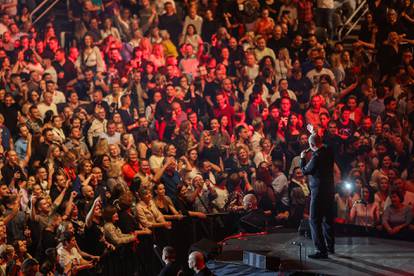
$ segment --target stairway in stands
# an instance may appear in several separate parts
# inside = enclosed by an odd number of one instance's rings
[[[362,0],[364,1],[359,2],[356,7],[354,11],[344,24],[340,29],[338,34],[339,40],[343,43],[345,50],[353,50],[353,46],[352,44],[358,40],[358,35],[361,28],[361,23],[363,23],[364,17],[368,11],[367,0]]]
[[[60,33],[64,31],[68,31],[70,27],[67,8],[67,0],[57,0],[55,4],[55,0],[43,0],[38,6],[32,13],[32,20],[36,27],[43,26],[52,18],[54,23],[56,36],[57,35],[58,37]]]

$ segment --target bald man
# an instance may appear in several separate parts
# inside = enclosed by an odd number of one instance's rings
[[[309,149],[302,151],[300,156],[301,158],[300,166],[304,175],[310,175],[309,180],[311,193],[310,212],[310,226],[312,239],[316,248],[316,253],[308,256],[309,258],[318,259],[324,259],[328,258],[328,252],[334,255],[334,233],[333,229],[334,219],[334,196],[335,192],[334,181],[334,156],[332,150],[323,144],[321,137],[316,134],[312,134],[308,139],[309,145]],[[312,158],[306,163],[306,153],[312,150]]]
[[[188,262],[189,268],[195,271],[195,276],[213,276],[214,274],[206,267],[205,262],[204,256],[201,252],[197,251],[191,252],[188,258]]]

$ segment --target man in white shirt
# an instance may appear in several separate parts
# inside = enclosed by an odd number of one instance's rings
[[[286,176],[283,172],[283,165],[281,161],[277,160],[275,160],[272,164],[272,173],[274,177],[274,178],[271,184],[273,188],[277,200],[276,207],[278,212],[283,212],[287,210],[289,205],[288,186],[288,180]]]
[[[193,5],[189,10],[189,13],[185,18],[182,35],[184,36],[186,32],[187,27],[191,24],[194,25],[196,30],[197,34],[201,36],[201,34],[203,19],[201,16],[197,15],[197,10],[196,6]]]
[[[96,107],[95,108],[95,119],[93,119],[91,126],[88,131],[88,142],[90,146],[93,146],[96,141],[94,141],[96,137],[97,139],[103,132],[104,134],[107,130],[107,120],[105,119],[106,113],[104,108],[98,106]]]
[[[323,69],[324,62],[324,58],[322,57],[316,57],[314,61],[314,64],[315,68],[309,71],[306,75],[307,78],[312,82],[314,87],[316,87],[319,83],[319,79],[321,75],[328,75],[332,81],[333,82],[335,82],[335,77],[333,73],[330,69],[324,68]]]
[[[120,136],[121,136],[119,132],[116,132],[117,126],[116,128],[116,123],[112,121],[109,121],[107,124],[107,130],[106,132],[101,134],[100,137],[100,138],[105,139],[107,140],[109,145],[114,144],[120,144]]]
[[[263,133],[264,125],[262,119],[263,118],[258,117],[253,120],[252,125],[254,129],[254,132],[250,140],[251,148],[255,154],[261,150],[260,142],[264,137],[265,139],[264,131]]]
[[[63,92],[61,92],[55,89],[56,88],[56,84],[53,81],[49,80],[50,81],[46,81],[46,90],[51,93],[52,93],[53,97],[53,103],[57,105],[57,104],[64,103],[66,102],[66,98]]]
[[[264,37],[263,36],[259,36],[256,40],[256,48],[254,51],[257,60],[259,63],[261,59],[266,56],[270,56],[273,60],[275,63],[276,59],[275,54],[273,50],[267,47],[266,46],[266,41]]]
[[[45,117],[46,112],[50,110],[52,111],[54,115],[58,115],[57,107],[55,103],[53,101],[53,93],[49,91],[45,91],[43,94],[43,101],[38,105],[38,109],[41,115],[42,119],[42,121]]]

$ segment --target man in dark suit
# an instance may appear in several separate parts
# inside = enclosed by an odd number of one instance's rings
[[[334,180],[333,176],[334,158],[333,152],[330,148],[323,144],[321,137],[313,133],[309,138],[309,149],[302,151],[300,167],[305,175],[309,175],[309,180],[311,192],[310,215],[310,226],[312,239],[317,250],[315,254],[309,255],[310,258],[319,259],[323,259],[328,257],[328,252],[334,254],[334,234],[333,230],[334,216]],[[313,155],[307,164],[306,162],[306,153],[311,150]]]
[[[181,266],[177,263],[176,258],[176,252],[174,248],[169,246],[167,246],[163,248],[162,255],[162,260],[164,261],[165,265],[164,267],[159,274],[159,276],[177,276],[181,270]]]
[[[203,255],[200,251],[195,251],[190,254],[188,258],[188,262],[189,268],[195,271],[195,276],[213,276],[214,274],[209,270],[205,264],[205,260]]]

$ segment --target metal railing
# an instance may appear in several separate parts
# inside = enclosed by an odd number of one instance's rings
[[[362,0],[364,1],[360,2],[358,6],[352,14],[338,31],[338,36],[339,40],[341,40],[352,32],[361,20],[369,10],[369,9],[367,5],[367,0]]]
[[[30,14],[30,18],[32,19],[32,24],[35,24],[49,12],[60,0],[45,0],[39,4]]]

